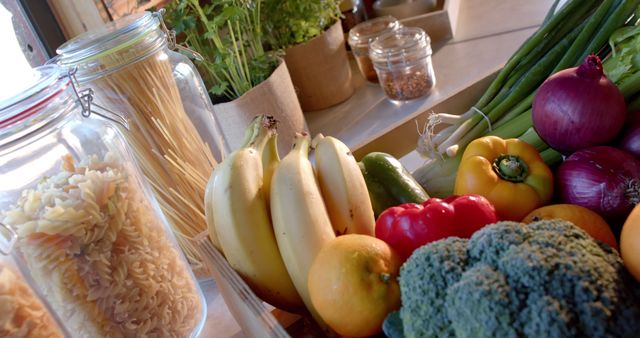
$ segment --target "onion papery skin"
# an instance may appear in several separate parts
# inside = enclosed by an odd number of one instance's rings
[[[638,201],[640,186],[640,161],[622,150],[608,146],[597,146],[578,151],[569,156],[557,169],[555,178],[558,196],[563,203],[575,204],[591,209],[610,222],[617,223],[625,219]]]
[[[607,144],[618,135],[624,124],[626,113],[626,104],[623,96],[616,86],[602,73],[602,66],[597,56],[590,55],[581,66],[560,71],[548,78],[539,88],[535,95],[532,107],[532,118],[534,129],[547,144],[554,149],[564,154],[570,154],[575,151],[594,146]]]
[[[628,114],[626,123],[621,136],[620,140],[617,147],[636,157],[636,159],[640,159],[640,112],[634,112]]]

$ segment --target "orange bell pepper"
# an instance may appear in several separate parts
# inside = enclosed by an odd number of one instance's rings
[[[551,170],[544,162],[535,148],[527,143],[518,139],[504,139],[494,136],[487,136],[475,140],[470,143],[463,154],[456,178],[454,191],[455,195],[474,194],[481,195],[488,199],[495,207],[500,219],[518,221],[522,220],[529,212],[550,202],[553,192],[553,176]]]

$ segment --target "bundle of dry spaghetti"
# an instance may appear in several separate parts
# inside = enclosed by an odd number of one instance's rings
[[[137,161],[151,185],[156,197],[196,275],[208,274],[196,248],[196,243],[203,240],[208,240],[203,201],[207,181],[214,167],[217,163],[209,147],[203,140],[185,111],[178,87],[172,73],[172,66],[164,49],[93,81],[89,84],[96,92],[100,103],[115,111],[124,113],[129,122],[129,130],[124,133],[134,151]],[[123,60],[127,59],[126,49],[101,56],[101,61],[104,68],[123,64]]]

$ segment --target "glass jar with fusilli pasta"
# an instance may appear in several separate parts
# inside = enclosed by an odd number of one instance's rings
[[[91,91],[77,92],[72,74],[57,66],[48,65],[34,69],[31,76],[17,81],[18,94],[0,102],[0,218],[2,238],[15,239],[12,254],[71,335],[76,337],[193,337],[198,335],[204,324],[206,309],[203,295],[187,262],[119,130],[104,120],[109,119],[127,125],[120,116],[93,104]]]
[[[18,266],[11,256],[5,256],[6,252],[0,252],[0,337],[43,338],[63,338],[68,336],[46,303],[32,286],[31,281],[22,274]],[[3,228],[0,232],[8,230]],[[7,245],[0,245],[3,248]]]

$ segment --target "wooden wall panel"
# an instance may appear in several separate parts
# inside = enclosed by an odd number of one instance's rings
[[[104,6],[113,20],[120,18],[129,14],[150,9],[150,8],[154,7],[158,8],[170,2],[170,0],[101,0]]]
[[[57,21],[66,39],[70,39],[82,33],[99,26],[107,22],[118,19],[129,14],[154,8],[160,8],[172,0],[46,0]]]
[[[94,0],[46,0],[60,26],[63,33],[68,40],[82,33],[99,26],[103,25],[105,21],[102,16]]]

